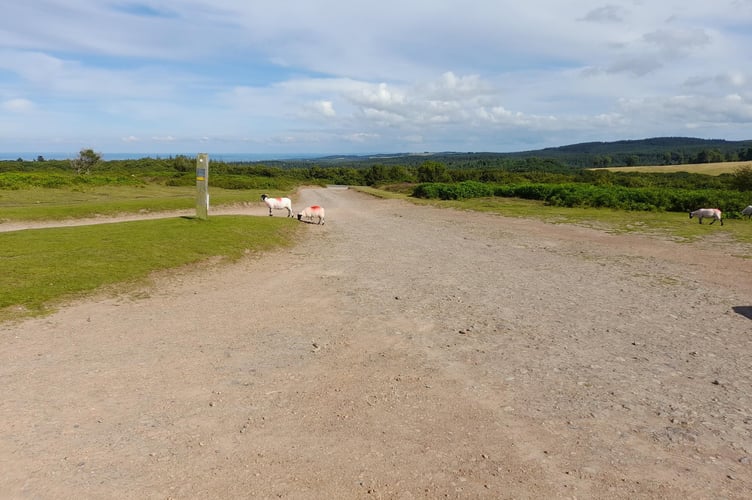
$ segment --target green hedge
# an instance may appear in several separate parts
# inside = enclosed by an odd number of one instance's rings
[[[565,207],[596,207],[629,210],[686,212],[703,207],[719,208],[733,218],[738,216],[739,212],[750,203],[749,193],[728,190],[708,189],[634,188],[619,186],[600,186],[578,183],[549,184],[537,183],[505,184],[488,184],[471,181],[456,183],[424,183],[416,186],[412,194],[415,198],[454,200],[493,196],[500,197],[512,197],[542,201],[550,205]]]
[[[494,185],[475,181],[465,181],[458,183],[421,183],[414,188],[413,195],[414,197],[430,199],[452,200],[494,196]]]

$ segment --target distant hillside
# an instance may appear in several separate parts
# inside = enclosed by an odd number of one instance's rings
[[[652,165],[670,165],[748,160],[752,160],[752,140],[736,141],[679,137],[660,137],[637,140],[625,140],[610,142],[590,142],[528,151],[508,153],[484,152],[457,152],[384,154],[363,156],[335,156],[303,160],[271,162],[280,166],[310,166],[314,164],[329,166],[367,167],[375,164],[417,166],[427,161],[440,162],[450,168],[507,168],[512,164],[518,164],[527,160],[547,160],[569,168],[583,168]]]
[[[718,139],[707,139],[672,137],[663,137],[637,140],[626,140],[610,142],[590,142],[511,154],[523,158],[533,156],[555,159],[572,166],[587,167],[633,165],[665,165],[691,163],[704,163],[752,159],[752,140],[740,141],[729,141]]]

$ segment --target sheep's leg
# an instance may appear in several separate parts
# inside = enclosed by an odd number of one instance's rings
[[[717,219],[714,218],[710,224],[710,225],[714,224],[714,223]]]
[[[272,209],[273,208],[269,207],[269,216],[272,216]]]

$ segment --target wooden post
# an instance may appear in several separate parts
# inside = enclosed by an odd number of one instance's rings
[[[208,188],[209,162],[208,154],[204,153],[200,153],[197,157],[196,176],[197,193],[196,204],[196,217],[204,220],[208,218],[209,198]]]

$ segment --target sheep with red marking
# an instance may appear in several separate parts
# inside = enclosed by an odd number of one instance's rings
[[[747,216],[749,221],[750,218],[752,218],[752,205],[750,205],[741,211],[742,216]]]
[[[265,194],[262,194],[261,199],[266,204],[269,209],[269,216],[272,216],[272,209],[280,210],[285,209],[288,211],[288,217],[293,217],[292,204],[290,198],[283,197],[279,197],[273,198]]]
[[[325,210],[323,207],[316,205],[307,207],[300,212],[299,212],[297,216],[298,220],[301,220],[306,217],[311,224],[316,216],[318,219],[318,224],[324,224],[325,214]]]
[[[709,218],[713,219],[711,225],[716,221],[720,221],[723,226],[722,214],[721,210],[716,208],[702,208],[697,210],[696,210],[689,213],[689,218],[698,217],[700,225],[702,222],[703,218]]]

